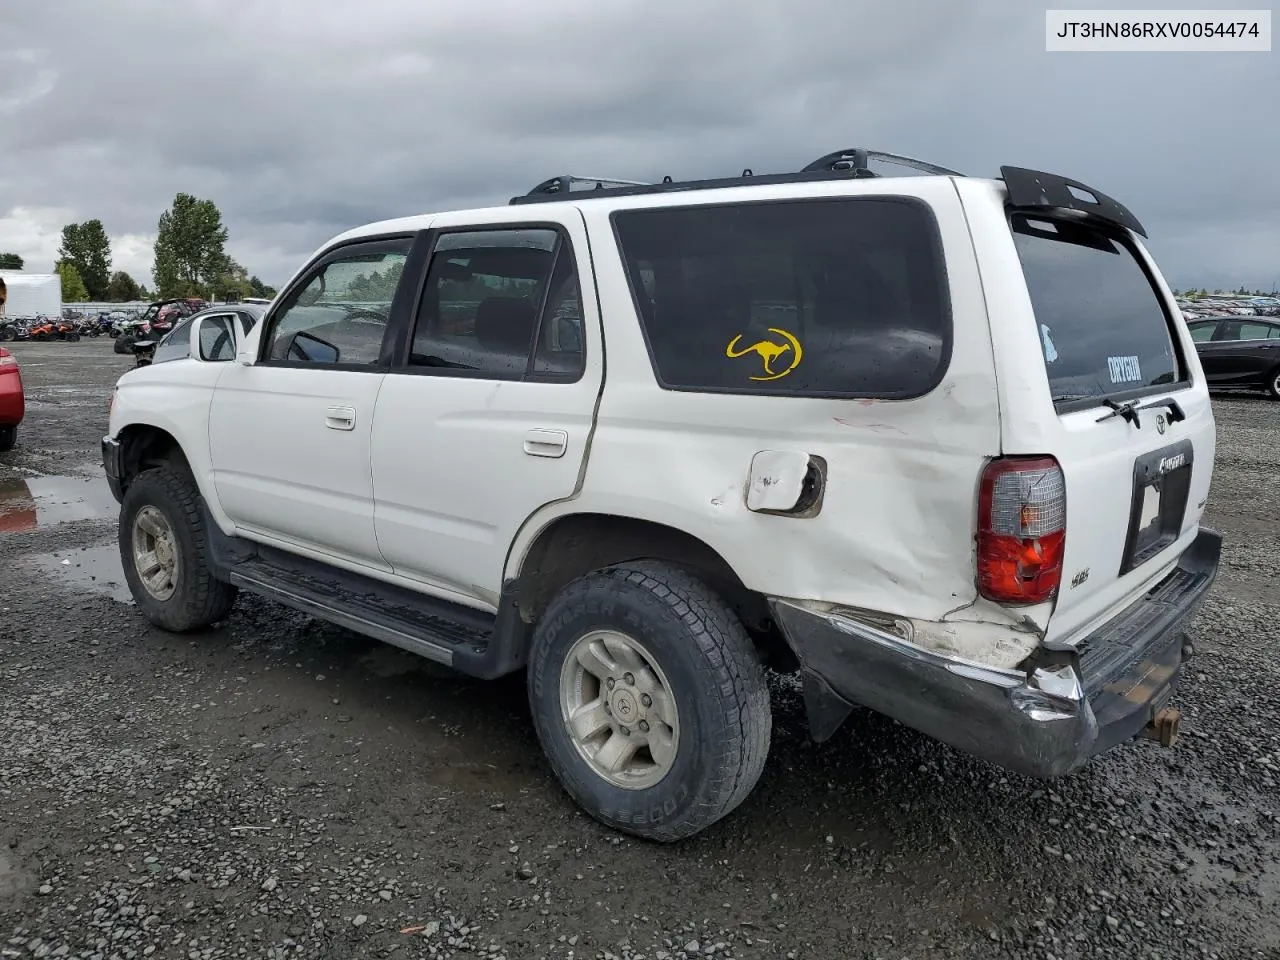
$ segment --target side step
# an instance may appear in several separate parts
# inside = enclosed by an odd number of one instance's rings
[[[502,675],[522,666],[520,636],[524,636],[513,604],[504,604],[500,617],[267,547],[259,546],[250,555],[228,565],[225,578],[238,587],[473,676],[488,678]],[[499,619],[504,621],[501,642],[496,642]]]

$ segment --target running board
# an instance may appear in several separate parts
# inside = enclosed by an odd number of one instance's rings
[[[492,673],[488,654],[496,624],[495,616],[310,560],[261,547],[255,555],[230,565],[227,578],[234,585],[312,616],[470,674],[483,676]]]

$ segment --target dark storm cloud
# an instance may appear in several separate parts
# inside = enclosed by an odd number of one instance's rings
[[[508,0],[448,5],[392,0],[347,3],[130,0],[113,2],[10,0],[4,13],[6,52],[0,54],[0,248],[27,242],[32,260],[50,260],[62,221],[97,216],[121,238],[120,265],[143,270],[158,216],[179,189],[216,200],[229,224],[232,253],[251,270],[279,283],[325,238],[362,222],[452,206],[497,203],[558,172],[642,178],[794,169],[830,149],[865,144],[912,154],[984,176],[1008,162],[1070,173],[1126,201],[1150,227],[1153,249],[1172,283],[1269,285],[1280,276],[1280,193],[1273,172],[1280,136],[1265,99],[1280,86],[1276,57],[1266,54],[1204,55],[1046,54],[1043,9],[1012,0],[971,4],[635,0]]]

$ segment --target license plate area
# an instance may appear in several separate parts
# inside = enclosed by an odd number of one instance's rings
[[[1123,576],[1159,554],[1179,538],[1185,517],[1191,483],[1195,449],[1190,441],[1182,441],[1137,458],[1134,465],[1132,502],[1128,533],[1119,574]]]

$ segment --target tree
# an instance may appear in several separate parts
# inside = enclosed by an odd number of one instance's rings
[[[229,261],[224,251],[227,235],[219,210],[212,201],[199,199],[187,193],[177,193],[170,209],[160,216],[156,243],[153,276],[161,297],[202,296],[213,289],[224,275]]]
[[[114,302],[128,302],[142,299],[142,289],[138,284],[127,272],[118,271],[111,276],[107,292],[107,299]]]
[[[248,282],[250,291],[249,295],[254,297],[266,299],[274,299],[277,294],[277,290],[267,285],[256,276],[251,276]]]
[[[24,266],[24,261],[22,257],[15,253],[0,253],[0,269],[17,270],[22,270]]]
[[[61,279],[61,299],[65,303],[83,302],[89,300],[89,293],[74,264],[64,259],[55,264],[55,270]]]
[[[97,300],[105,299],[108,292],[111,260],[109,239],[100,220],[92,219],[79,224],[68,224],[63,228],[61,245],[58,252],[59,261],[68,262],[74,266],[91,298]]]
[[[251,295],[248,274],[244,267],[229,256],[224,256],[222,265],[219,271],[211,292],[214,298],[229,302],[238,301],[244,297]]]

